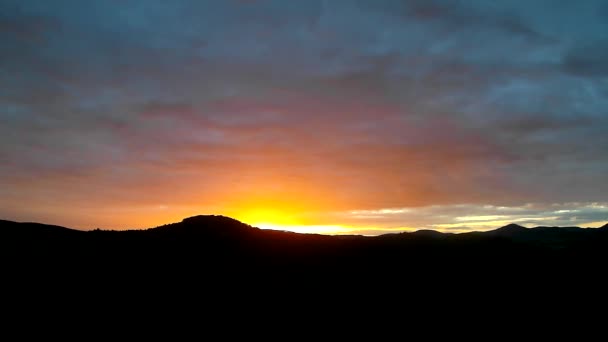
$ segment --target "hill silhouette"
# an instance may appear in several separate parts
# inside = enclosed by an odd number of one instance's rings
[[[410,233],[389,234],[373,237],[352,235],[344,236],[331,236],[259,229],[224,216],[194,216],[180,222],[143,230],[114,231],[104,230],[83,231],[43,224],[0,221],[0,245],[5,279],[11,279],[19,289],[38,286],[67,288],[80,287],[106,292],[110,289],[151,289],[155,292],[192,295],[238,293],[242,296],[245,289],[262,293],[270,291],[324,291],[329,288],[341,291],[383,291],[387,288],[434,288],[448,284],[451,289],[464,289],[483,284],[488,288],[503,286],[505,282],[541,282],[547,286],[573,281],[581,282],[600,275],[608,249],[608,228],[548,227],[527,228],[512,224],[492,231],[452,234],[426,230]]]
[[[107,244],[117,251],[126,252],[117,247],[123,246],[130,251],[159,244],[165,249],[183,245],[193,249],[179,248],[178,253],[199,253],[220,252],[224,249],[240,253],[261,253],[270,256],[273,252],[285,254],[272,257],[285,257],[304,253],[310,256],[327,254],[328,247],[337,248],[331,253],[338,257],[338,251],[347,253],[358,252],[370,252],[369,257],[380,255],[387,251],[406,253],[416,250],[415,246],[422,245],[426,248],[432,249],[449,246],[467,252],[472,246],[484,251],[487,246],[499,244],[510,247],[499,249],[500,253],[515,255],[522,253],[522,243],[533,251],[544,252],[551,250],[598,252],[595,248],[608,240],[608,224],[598,228],[562,227],[541,227],[528,228],[515,224],[510,224],[490,231],[453,234],[429,230],[424,230],[376,236],[304,234],[277,230],[264,230],[243,223],[232,218],[216,215],[201,215],[187,218],[179,222],[148,229],[119,231],[98,229],[90,231],[85,231],[38,223],[22,223],[0,220],[0,232],[5,250],[18,249],[23,252],[28,251],[33,255],[42,250],[47,251],[54,249],[69,250],[87,250],[92,258],[95,248]]]
[[[411,233],[387,234],[374,237],[353,235],[347,236],[332,236],[259,229],[228,217],[212,215],[202,215],[187,218],[180,222],[148,229],[120,231],[102,230],[84,231],[36,223],[20,223],[0,220],[3,249],[8,252],[15,251],[32,257],[42,254],[51,259],[60,255],[75,254],[93,260],[103,258],[127,260],[133,254],[154,259],[161,255],[169,259],[179,255],[196,257],[221,255],[227,258],[217,262],[248,263],[252,261],[270,265],[294,263],[298,265],[321,263],[326,264],[344,260],[378,260],[390,264],[407,261],[402,259],[416,255],[429,254],[439,258],[449,250],[452,259],[490,255],[499,257],[520,258],[529,254],[542,255],[557,253],[579,256],[603,253],[608,244],[608,224],[598,229],[573,227],[545,227],[527,228],[513,223],[491,231],[454,234],[442,233],[431,230],[422,230]]]

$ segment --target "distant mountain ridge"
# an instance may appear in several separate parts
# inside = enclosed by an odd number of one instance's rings
[[[187,302],[194,296],[206,302],[208,298],[226,296],[257,296],[260,292],[275,298],[293,298],[298,293],[352,290],[356,293],[395,291],[414,287],[441,290],[445,285],[465,290],[496,287],[514,281],[529,283],[534,281],[550,286],[574,279],[579,283],[603,273],[604,261],[608,256],[608,228],[549,227],[527,228],[513,224],[487,232],[443,233],[430,230],[376,236],[342,235],[331,236],[259,229],[227,217],[210,215],[190,217],[178,222],[148,229],[123,231],[101,230],[84,231],[49,225],[0,221],[0,259],[4,276],[17,292],[38,293],[51,285],[59,294],[75,287],[83,289],[95,288],[97,292],[88,291],[84,298],[108,291],[117,298],[129,297],[142,289],[151,289],[145,297],[146,301],[154,300],[160,293],[165,299],[184,294]],[[284,297],[272,295],[280,288]],[[242,291],[254,287],[257,291]]]
[[[28,229],[38,229],[41,231],[50,231],[55,230],[65,233],[74,232],[83,233],[94,231],[114,232],[118,233],[123,232],[134,232],[179,230],[184,231],[200,229],[206,229],[212,231],[221,232],[228,229],[232,230],[245,231],[250,230],[270,232],[270,231],[301,235],[312,235],[329,236],[331,235],[298,233],[287,231],[261,229],[241,222],[233,218],[221,215],[198,215],[186,218],[179,222],[166,224],[161,226],[143,229],[119,230],[107,230],[100,228],[88,231],[69,228],[61,226],[32,222],[17,222],[6,220],[0,220],[0,228],[14,227],[17,226]],[[496,236],[503,236],[510,237],[525,234],[531,234],[550,231],[570,232],[589,229],[608,229],[608,223],[598,228],[564,227],[559,227],[539,226],[529,228],[513,223],[492,230],[463,232],[454,234],[486,234]],[[418,236],[430,236],[451,235],[455,233],[444,233],[439,231],[428,229],[422,229],[411,232],[402,232],[397,234],[413,235]],[[378,236],[390,236],[395,235],[394,233],[391,233]],[[349,236],[360,236],[355,234]]]
[[[431,241],[439,239],[456,244],[460,241],[470,240],[490,242],[500,239],[537,248],[555,248],[560,249],[578,247],[584,244],[596,245],[598,241],[604,241],[600,238],[608,235],[608,224],[598,228],[562,227],[549,227],[543,226],[528,228],[513,223],[490,231],[476,231],[461,233],[444,233],[433,230],[423,230],[375,236],[305,234],[286,231],[261,229],[243,223],[235,219],[219,215],[199,215],[186,218],[182,221],[148,229],[119,231],[98,229],[91,231],[84,231],[37,223],[22,223],[0,220],[0,234],[4,235],[6,241],[30,241],[49,242],[55,240],[65,242],[71,239],[76,239],[84,243],[115,240],[119,241],[130,240],[137,244],[141,241],[153,240],[159,244],[184,240],[180,243],[221,243],[226,248],[232,249],[236,246],[247,247],[247,243],[280,249],[280,246],[314,242],[316,244],[344,244],[349,241],[361,244],[377,245],[381,241],[398,241],[405,246],[409,243],[425,243],[430,247],[436,247]]]

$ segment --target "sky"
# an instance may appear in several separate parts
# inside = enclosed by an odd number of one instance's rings
[[[102,228],[121,229],[152,227],[200,214],[224,214],[257,226],[306,232],[373,234],[421,229],[458,232],[496,228],[512,221],[523,225],[598,226],[608,222],[608,4],[605,0],[566,1],[544,0],[445,0],[171,0],[0,0],[0,218],[57,224],[82,229]]]

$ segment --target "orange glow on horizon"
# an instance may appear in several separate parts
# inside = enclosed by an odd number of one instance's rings
[[[299,223],[297,219],[292,215],[284,211],[277,209],[272,209],[262,208],[260,209],[245,209],[240,213],[235,215],[235,218],[243,222],[254,226],[257,224],[265,223],[277,225],[293,225]]]
[[[339,225],[290,225],[267,223],[262,222],[260,223],[251,224],[252,226],[264,229],[288,231],[299,233],[320,234],[328,235],[341,234],[349,234],[356,233],[356,228]]]
[[[233,215],[236,219],[249,225],[263,229],[290,231],[300,233],[329,234],[345,234],[353,232],[355,228],[341,225],[329,224],[318,224],[303,216],[303,206],[290,203],[283,202],[281,203],[275,203],[271,206],[253,206],[244,208]]]

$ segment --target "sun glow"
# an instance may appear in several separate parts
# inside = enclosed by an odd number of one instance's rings
[[[337,234],[343,234],[352,232],[352,228],[350,228],[338,225],[285,225],[269,223],[260,223],[256,223],[251,225],[263,229],[279,230],[286,231],[290,231],[299,233],[320,234],[332,235]]]
[[[255,208],[257,209],[246,210],[241,213],[237,216],[241,221],[251,225],[255,225],[264,222],[270,222],[276,225],[291,225],[299,223],[296,217],[290,214],[284,210],[274,209],[268,209],[264,208],[260,209]]]
[[[287,210],[260,208],[255,209],[246,210],[236,216],[243,222],[255,227],[266,229],[288,231],[303,233],[326,234],[343,234],[351,232],[352,228],[339,225],[327,225],[309,224],[303,218],[291,213]]]

